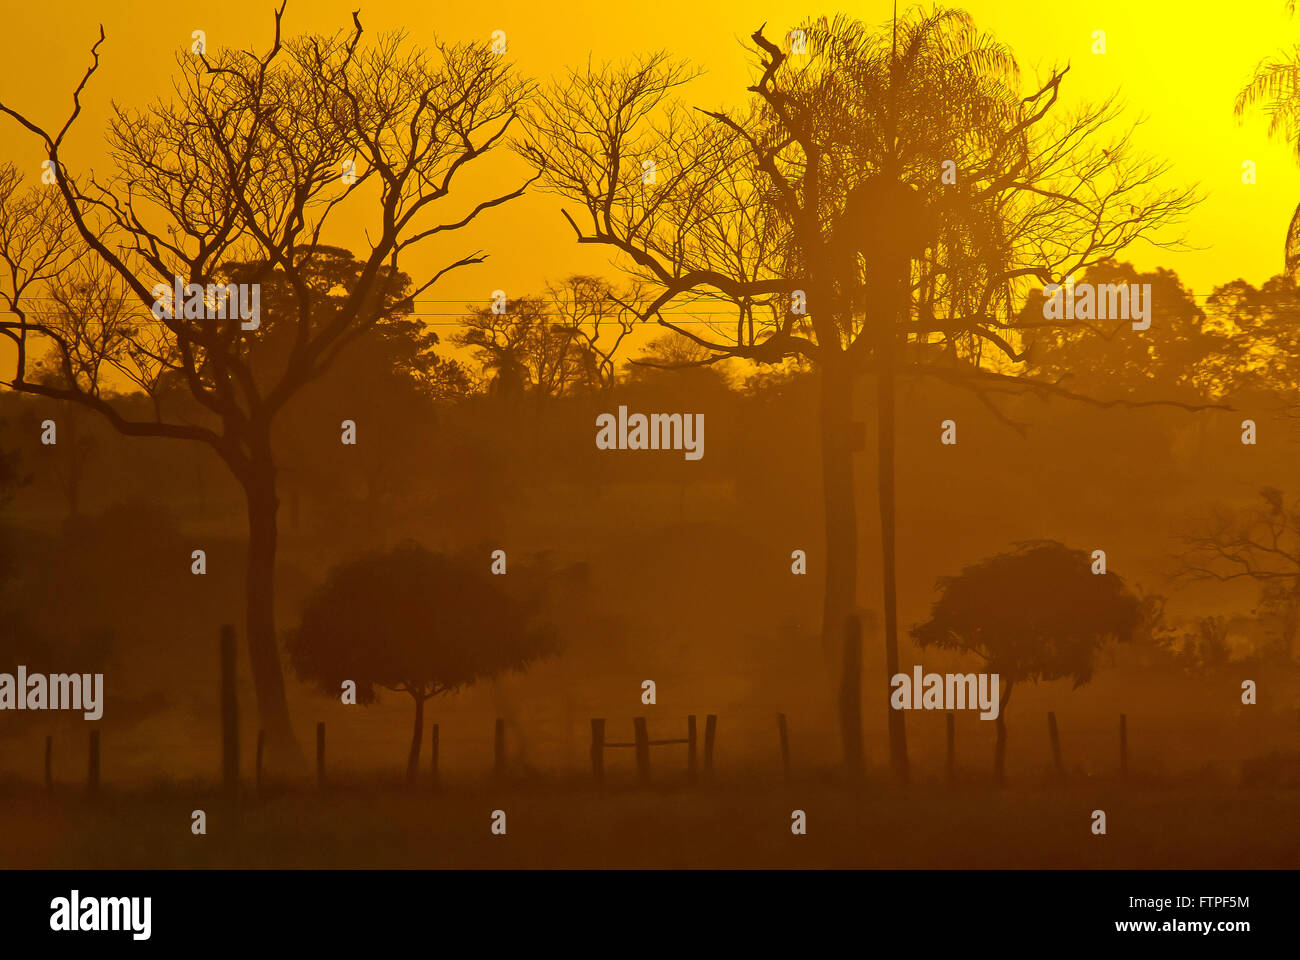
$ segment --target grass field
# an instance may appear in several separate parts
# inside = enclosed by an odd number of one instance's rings
[[[0,865],[5,867],[130,868],[182,867],[469,868],[697,867],[711,868],[998,867],[1300,867],[1300,790],[1210,783],[1127,783],[1092,781],[1063,787],[920,784],[903,790],[871,779],[857,787],[826,781],[780,784],[756,781],[644,789],[611,786],[601,793],[585,785],[538,781],[508,785],[452,784],[435,794],[427,785],[413,790],[397,784],[340,784],[327,789],[286,789],[232,804],[207,786],[170,784],[130,793],[107,789],[94,801],[71,788],[48,795],[32,785],[9,784],[0,796]],[[794,836],[789,826],[795,808],[807,812],[807,835]],[[490,834],[492,810],[506,811],[507,835]],[[206,811],[207,835],[191,834],[191,811]],[[1107,835],[1090,832],[1095,808],[1106,812]]]

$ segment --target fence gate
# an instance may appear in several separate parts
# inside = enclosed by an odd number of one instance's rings
[[[687,720],[687,737],[653,740],[649,738],[646,717],[634,717],[634,740],[625,742],[606,741],[606,719],[594,717],[591,721],[592,734],[591,757],[593,778],[598,785],[604,783],[604,750],[611,748],[633,748],[635,752],[637,766],[638,782],[643,785],[650,783],[650,747],[654,746],[686,744],[687,748],[687,774],[689,783],[695,783],[697,779],[697,736],[695,715],[688,715]],[[711,776],[712,770],[714,733],[716,729],[716,715],[708,715],[706,721],[706,736],[704,764],[706,776]]]

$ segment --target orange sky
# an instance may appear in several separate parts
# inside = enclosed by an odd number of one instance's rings
[[[1261,57],[1277,52],[1300,35],[1300,21],[1288,18],[1282,0],[1158,3],[1106,0],[1058,8],[1027,0],[964,3],[979,25],[1010,44],[1029,80],[1056,63],[1071,63],[1066,97],[1096,99],[1118,88],[1133,115],[1148,117],[1139,139],[1145,149],[1174,162],[1170,176],[1177,183],[1199,183],[1206,198],[1186,228],[1196,251],[1172,253],[1139,246],[1131,255],[1141,266],[1170,265],[1202,297],[1214,284],[1241,276],[1257,284],[1281,267],[1282,235],[1300,197],[1300,173],[1286,144],[1269,142],[1259,116],[1240,126],[1232,115],[1233,98]],[[0,38],[0,92],[6,100],[51,126],[60,126],[101,19],[108,38],[67,158],[69,164],[102,162],[102,134],[110,98],[135,106],[168,90],[175,50],[189,47],[191,30],[205,29],[209,45],[266,46],[271,22],[271,0],[189,3],[161,0],[107,3],[80,1],[9,4]],[[438,35],[447,40],[486,38],[496,29],[507,31],[511,55],[525,73],[544,79],[583,60],[665,48],[706,68],[691,97],[707,107],[740,100],[748,66],[739,41],[764,21],[775,36],[800,20],[841,8],[800,3],[706,3],[660,0],[647,4],[574,2],[558,5],[500,0],[455,4],[389,2],[362,2],[362,20],[372,34],[401,27],[417,38]],[[456,244],[419,255],[407,268],[415,277],[447,256],[480,246],[492,253],[489,263],[455,274],[428,295],[419,312],[450,321],[467,300],[484,301],[496,287],[525,293],[575,270],[601,271],[607,258],[592,248],[578,249],[553,197],[537,194],[488,214],[473,235],[458,235]],[[329,31],[347,26],[358,0],[289,0],[286,32]],[[33,138],[7,120],[0,124],[0,158],[12,159],[37,177],[42,154]],[[857,3],[852,10],[868,21],[888,18],[889,3]],[[1103,57],[1091,54],[1092,30],[1106,30],[1108,51]],[[1257,162],[1257,185],[1241,184],[1241,163],[1248,158]],[[520,172],[509,162],[495,170],[502,184]],[[332,238],[348,245],[347,232]]]

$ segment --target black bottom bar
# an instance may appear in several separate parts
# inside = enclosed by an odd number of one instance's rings
[[[0,875],[0,916],[6,944],[73,944],[92,949],[118,941],[133,948],[265,944],[303,948],[383,945],[388,949],[456,941],[501,949],[512,936],[531,948],[566,929],[592,946],[647,938],[666,945],[678,930],[698,944],[716,939],[735,947],[753,940],[768,952],[782,945],[810,948],[835,936],[862,949],[903,938],[923,956],[948,945],[981,952],[1016,943],[1063,944],[1133,942],[1136,949],[1185,948],[1194,941],[1230,951],[1254,938],[1289,936],[1296,875],[1286,871],[695,871],[617,871],[469,871],[86,871],[6,871]],[[127,929],[90,931],[51,930],[52,923],[70,927],[73,891],[77,891],[78,925],[92,921]],[[144,899],[132,903],[120,898],[149,898],[147,940],[143,938]]]

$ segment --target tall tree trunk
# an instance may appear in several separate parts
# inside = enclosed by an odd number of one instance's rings
[[[282,666],[278,650],[274,610],[274,579],[277,544],[277,516],[276,471],[267,445],[265,451],[255,457],[244,484],[248,510],[249,534],[247,557],[247,631],[250,666],[254,682],[261,726],[266,732],[269,763],[283,767],[295,767],[304,763],[301,750],[292,732],[287,705]]]
[[[407,779],[408,785],[415,785],[423,737],[424,698],[416,695],[412,694],[415,701],[415,713],[413,734],[408,758]]]
[[[895,323],[902,324],[908,319],[910,300],[906,270],[911,262],[905,261],[893,277],[890,301],[883,313],[884,322],[878,338],[876,356],[878,368],[878,493],[881,535],[882,577],[884,617],[885,676],[884,701],[887,714],[891,768],[898,782],[907,783],[909,774],[904,712],[889,707],[890,681],[899,671],[897,620],[896,521],[895,481],[896,458],[895,421]]]
[[[822,388],[820,410],[826,555],[824,609],[822,629],[824,650],[841,652],[839,715],[846,772],[851,776],[859,775],[864,767],[861,727],[861,650],[845,640],[852,629],[850,619],[855,612],[858,562],[857,521],[852,462],[852,376],[847,364],[829,359],[821,367]]]
[[[999,788],[1005,784],[1005,764],[1006,742],[1007,737],[1005,719],[1005,711],[1011,695],[1013,683],[1008,683],[1000,699],[999,712],[996,721],[996,737],[994,771],[995,783]]]

